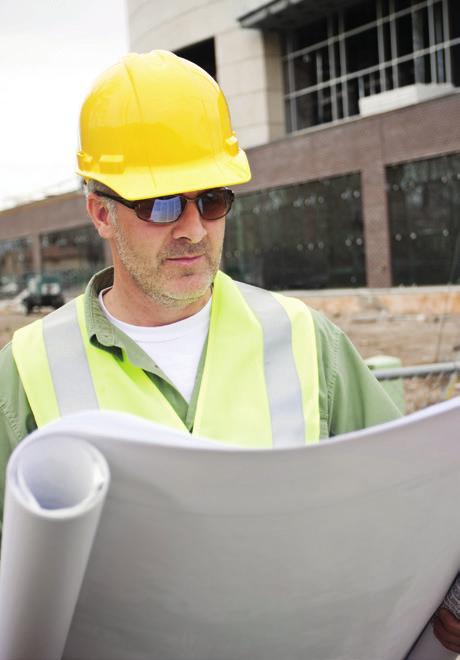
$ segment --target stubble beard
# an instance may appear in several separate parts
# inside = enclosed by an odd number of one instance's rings
[[[213,259],[207,239],[196,244],[191,244],[186,241],[177,241],[175,245],[159,252],[153,264],[145,255],[135,254],[125,237],[118,224],[115,224],[116,231],[114,239],[118,255],[125,269],[143,293],[155,303],[170,308],[186,306],[199,300],[208,292],[218,270],[221,257],[221,250]],[[169,257],[203,255],[206,262],[205,272],[201,271],[204,281],[198,286],[196,285],[192,288],[176,286],[172,283],[178,278],[169,275],[164,265]],[[189,269],[183,268],[181,280],[185,285],[189,279],[189,284],[196,273],[192,265]]]

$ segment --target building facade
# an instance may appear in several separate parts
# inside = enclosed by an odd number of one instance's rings
[[[235,211],[229,220],[225,250],[226,269],[247,281],[276,288],[367,285],[434,284],[460,280],[460,245],[460,5],[456,0],[274,0],[264,3],[259,0],[173,0],[167,3],[154,3],[149,0],[127,0],[131,49],[141,52],[164,47],[195,61],[215,76],[227,96],[235,130],[243,147],[247,149],[253,172],[253,181],[240,188]]]
[[[456,0],[271,0],[171,0],[167,3],[144,0],[127,0],[131,50],[141,52],[163,47],[198,63],[217,79],[228,99],[234,127],[241,145],[247,150],[253,173],[252,181],[237,189],[237,200],[229,220],[223,258],[226,270],[242,280],[274,289],[425,284],[460,282],[460,3]],[[82,273],[107,259],[96,233],[90,233],[81,196],[77,193],[53,198],[0,213],[0,274],[25,270],[70,268],[78,262]]]
[[[44,273],[56,276],[65,288],[81,288],[93,273],[104,266],[111,259],[105,244],[95,231],[86,213],[84,196],[79,190],[68,194],[51,196],[41,200],[28,203],[0,212],[0,298],[3,293],[18,291],[25,285],[29,276],[36,273]]]

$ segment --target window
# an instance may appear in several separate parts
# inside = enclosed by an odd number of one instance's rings
[[[450,83],[460,86],[460,12],[458,0],[375,0],[355,4],[314,23],[286,32],[285,39],[284,64],[287,132],[293,132],[320,124],[338,120],[359,114],[359,98],[416,83]]]
[[[439,158],[411,162],[387,168],[387,176],[391,237],[393,281],[395,285],[426,284],[444,284],[450,282],[460,282],[460,153]]]
[[[237,279],[274,290],[281,289],[365,286],[364,246],[360,178],[359,173],[342,176],[261,191],[237,197],[227,224],[224,248],[224,269]]]
[[[32,241],[28,238],[22,238],[18,239],[0,241],[0,298],[9,291],[16,293],[22,289],[25,285],[27,274],[31,273],[32,269]],[[11,283],[15,283],[15,287],[9,289],[8,287]]]
[[[347,70],[350,73],[378,65],[379,60],[378,55],[378,37],[376,28],[371,28],[364,31],[361,31],[348,37],[345,41]]]
[[[362,2],[360,3],[349,7],[344,16],[344,22],[345,30],[352,30],[368,23],[376,22],[376,7],[375,3],[369,2]]]
[[[202,68],[214,78],[216,79],[216,69],[215,48],[214,39],[211,38],[186,47],[174,52],[179,56],[188,59]]]
[[[88,281],[93,274],[104,266],[104,250],[102,241],[91,225],[41,235],[42,267],[44,273],[59,275],[64,287],[80,286]]]

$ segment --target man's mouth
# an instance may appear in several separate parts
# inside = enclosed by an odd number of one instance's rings
[[[188,265],[192,264],[199,261],[200,259],[204,258],[204,254],[197,255],[182,255],[173,257],[169,257],[165,260],[168,261],[173,262],[177,264]]]

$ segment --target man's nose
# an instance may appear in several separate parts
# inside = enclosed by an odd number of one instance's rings
[[[179,239],[184,238],[188,240],[192,243],[198,243],[205,237],[207,233],[198,209],[194,200],[187,200],[187,203],[179,219],[174,224],[172,235],[174,239]]]

